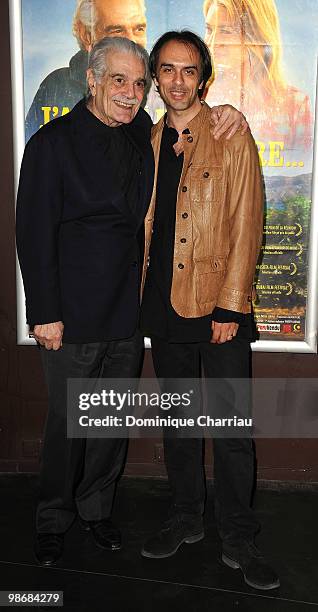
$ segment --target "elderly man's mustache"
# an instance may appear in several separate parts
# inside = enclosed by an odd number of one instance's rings
[[[127,105],[131,105],[131,106],[135,105],[139,103],[139,101],[136,97],[134,98],[127,98],[122,96],[118,96],[118,95],[112,98],[113,101],[121,103]]]

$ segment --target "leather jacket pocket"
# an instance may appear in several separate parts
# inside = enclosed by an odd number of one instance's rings
[[[223,172],[222,167],[216,166],[199,165],[191,167],[191,200],[194,202],[199,202],[203,203],[208,202],[213,202],[219,200],[221,195],[222,179]]]
[[[196,291],[197,303],[201,304],[213,302],[216,300],[221,288],[226,269],[226,264],[227,258],[224,256],[212,256],[200,259],[194,261],[196,284]]]

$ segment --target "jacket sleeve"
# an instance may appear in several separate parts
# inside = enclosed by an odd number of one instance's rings
[[[27,322],[31,325],[54,322],[62,319],[59,283],[58,256],[58,237],[63,205],[62,178],[58,158],[47,135],[40,130],[27,144],[23,158],[21,169],[17,200],[16,233],[18,255],[25,289]]]
[[[243,135],[238,135],[226,143],[225,154],[227,158],[228,170],[227,201],[229,220],[229,252],[226,272],[218,298],[216,306],[222,308],[239,312],[247,312],[249,303],[252,299],[252,285],[257,261],[262,240],[263,226],[263,208],[264,204],[263,185],[257,149],[254,141],[250,133]]]

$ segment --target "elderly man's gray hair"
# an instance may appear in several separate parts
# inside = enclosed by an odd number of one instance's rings
[[[146,90],[149,86],[151,81],[151,77],[149,69],[149,57],[147,51],[141,46],[126,38],[118,37],[105,37],[93,46],[92,50],[89,55],[89,59],[88,68],[91,69],[95,78],[97,83],[101,82],[107,70],[107,53],[115,51],[123,53],[128,53],[134,55],[144,63],[145,71]],[[86,98],[90,98],[90,92],[89,91]]]

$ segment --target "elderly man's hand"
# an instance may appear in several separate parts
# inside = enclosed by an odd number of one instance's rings
[[[33,334],[35,339],[43,346],[48,350],[52,349],[56,351],[62,346],[62,341],[64,326],[61,320],[56,322],[38,325],[34,326]]]
[[[212,332],[211,343],[215,343],[220,344],[230,341],[236,336],[239,326],[239,324],[233,322],[227,323],[219,323],[213,320],[211,326]]]
[[[243,114],[239,111],[229,104],[212,107],[212,116],[215,126],[213,133],[215,139],[219,139],[222,134],[226,133],[226,139],[230,139],[238,130],[241,130],[241,134],[243,134],[248,130],[249,126]]]

